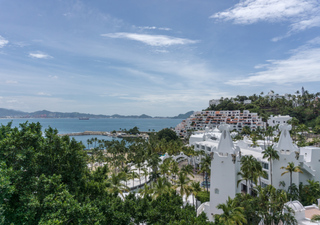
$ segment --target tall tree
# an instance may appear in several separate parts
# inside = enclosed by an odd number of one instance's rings
[[[280,175],[282,176],[287,173],[291,174],[290,175],[290,186],[292,186],[292,173],[295,172],[299,173],[303,173],[303,171],[302,171],[300,166],[295,166],[293,162],[289,162],[287,166],[286,167],[282,167],[279,169],[283,169],[287,170],[285,171]]]
[[[236,202],[234,201],[229,197],[225,204],[218,204],[217,208],[222,210],[223,212],[219,217],[219,222],[220,222],[226,225],[233,225],[237,224],[239,225],[246,224],[247,222],[246,218],[244,216],[244,208],[236,206]]]
[[[272,174],[273,176],[272,167],[273,169],[272,165],[272,162],[275,160],[279,160],[279,155],[277,151],[271,146],[269,146],[262,152],[264,160],[266,157],[270,163],[270,175],[271,185],[273,185]]]

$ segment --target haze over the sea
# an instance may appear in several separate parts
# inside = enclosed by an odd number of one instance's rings
[[[18,0],[0,2],[0,107],[31,112],[42,110],[65,112],[76,112],[111,115],[115,114],[128,115],[173,116],[193,110],[197,111],[206,108],[209,100],[215,98],[266,93],[272,89],[278,94],[293,93],[303,86],[310,92],[318,92],[320,77],[320,4],[318,0],[248,0],[236,1],[232,0],[216,1],[209,0],[193,1],[188,0],[156,1],[125,1],[97,0],[93,1],[75,0],[63,1]]]

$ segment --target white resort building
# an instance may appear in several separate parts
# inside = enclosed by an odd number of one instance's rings
[[[214,219],[212,215],[222,213],[215,207],[221,203],[225,203],[229,196],[234,199],[236,193],[249,192],[249,188],[244,181],[237,185],[238,180],[242,178],[238,174],[241,166],[240,161],[242,156],[251,155],[261,162],[264,170],[268,173],[267,179],[261,177],[261,187],[271,184],[270,175],[270,162],[263,158],[263,146],[251,147],[250,143],[246,140],[242,140],[237,142],[233,142],[230,133],[233,128],[227,124],[223,124],[219,126],[219,135],[216,129],[212,131],[205,132],[200,140],[198,133],[190,137],[190,145],[194,146],[196,150],[202,150],[211,155],[211,169],[210,202],[204,203],[198,208],[198,214],[204,211],[210,220]],[[286,167],[289,162],[293,162],[295,165],[299,165],[304,173],[292,173],[292,182],[297,185],[301,182],[306,185],[308,179],[320,180],[320,148],[314,147],[308,147],[298,148],[292,141],[290,134],[291,126],[286,123],[282,123],[279,127],[281,131],[279,142],[273,144],[274,149],[278,151],[279,156],[279,160],[274,160],[272,164],[272,169],[273,173],[272,178],[274,187],[281,188],[278,183],[283,182],[289,186],[290,175],[281,176],[280,167]],[[305,216],[303,209],[306,213],[311,210],[320,210],[315,206],[305,207],[301,206],[295,202],[288,202],[289,206],[295,207],[298,206],[298,211],[302,213],[297,214],[299,224],[312,224]],[[190,162],[197,167],[201,160],[201,156],[191,157]]]
[[[274,126],[286,123],[293,118],[288,115],[282,116],[281,115],[275,116],[271,115],[267,122],[269,126],[275,127]]]
[[[203,130],[207,127],[212,130],[222,124],[228,124],[231,126],[231,130],[241,131],[244,126],[247,126],[254,130],[258,127],[264,127],[265,123],[262,121],[261,117],[259,117],[257,113],[252,113],[248,110],[243,110],[243,113],[239,110],[229,111],[202,111],[194,112],[190,117],[183,121],[175,127],[176,134],[180,137],[185,137],[188,131]]]

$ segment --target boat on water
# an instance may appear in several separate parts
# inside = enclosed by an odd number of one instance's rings
[[[80,117],[79,120],[89,120],[89,118],[87,117]]]

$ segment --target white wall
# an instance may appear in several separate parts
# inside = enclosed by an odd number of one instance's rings
[[[223,211],[217,209],[216,206],[221,203],[225,203],[229,196],[234,199],[236,192],[237,194],[237,189],[240,191],[240,185],[238,189],[237,187],[237,179],[238,181],[237,173],[239,170],[239,162],[233,163],[232,161],[232,157],[229,153],[228,156],[221,156],[215,152],[214,157],[211,162],[211,168],[210,191],[210,212],[214,214],[219,214]],[[219,189],[219,194],[215,194],[215,189]],[[236,161],[239,161],[238,157]]]

